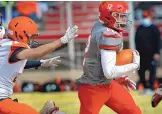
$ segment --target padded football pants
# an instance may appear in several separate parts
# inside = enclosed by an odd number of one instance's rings
[[[86,84],[83,84],[79,85],[78,96],[79,97],[81,106],[80,107],[80,114],[99,114],[99,112],[103,105],[105,105],[112,109],[113,110],[118,114],[142,114],[141,110],[140,109],[135,103],[132,97],[128,91],[121,85],[116,82],[117,81],[113,81],[109,84],[105,85],[98,85],[94,86]]]
[[[11,99],[6,99],[1,101],[0,102],[0,114],[39,114],[36,110],[29,106],[25,104],[16,102]]]

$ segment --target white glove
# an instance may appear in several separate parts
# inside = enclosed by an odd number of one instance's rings
[[[140,56],[138,51],[136,50],[134,50],[133,53],[133,63],[138,65],[137,71],[138,69],[139,71],[140,65]]]
[[[129,79],[128,76],[122,76],[115,79],[119,84],[120,84],[124,86],[128,91],[135,90],[136,90],[136,83]]]
[[[42,63],[41,66],[44,67],[48,67],[55,66],[53,67],[58,66],[57,64],[61,62],[60,57],[61,56],[57,56],[49,59],[42,60],[41,58],[40,62]]]
[[[5,35],[5,29],[2,25],[0,28],[0,38],[2,38],[3,39]]]
[[[60,39],[63,44],[67,43],[79,35],[77,34],[78,32],[78,26],[74,25],[76,26],[71,27],[67,27],[69,28],[67,29],[65,35],[62,37]]]

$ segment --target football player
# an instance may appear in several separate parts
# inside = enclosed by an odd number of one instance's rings
[[[53,57],[48,59],[34,60],[27,60],[26,64],[25,65],[24,69],[28,69],[33,68],[37,69],[39,67],[50,67],[55,66],[53,67],[59,66],[56,64],[59,64],[61,62],[60,57],[61,56],[56,56],[58,57]],[[5,29],[2,25],[2,24],[0,24],[0,40],[4,39],[5,37],[5,33],[6,35]],[[2,14],[0,14],[1,19],[0,20],[1,20],[0,23],[3,23],[2,22]],[[38,46],[40,45],[35,45]]]
[[[47,44],[40,46],[36,48],[31,48],[28,46],[33,44],[34,38],[38,36],[38,31],[36,23],[31,19],[27,17],[23,16],[18,16],[20,17],[13,18],[9,23],[8,27],[7,38],[0,40],[0,73],[1,71],[0,80],[0,114],[57,114],[61,113],[55,105],[53,101],[48,101],[39,113],[36,110],[29,106],[25,104],[16,102],[11,99],[10,98],[13,92],[13,87],[15,79],[19,76],[20,76],[28,59],[35,59],[40,58],[44,56],[53,51],[62,45],[69,42],[77,36],[78,28],[77,26],[69,27],[66,32],[64,36],[59,39]]]
[[[140,58],[139,54],[135,49],[133,52],[133,63],[127,64],[120,66],[116,66],[116,57],[117,53],[122,49],[123,42],[123,38],[121,32],[125,30],[129,30],[131,26],[131,21],[128,20],[129,13],[129,9],[127,3],[123,1],[105,1],[100,4],[99,9],[99,20],[94,24],[85,49],[85,56],[83,62],[83,70],[84,74],[79,78],[77,80],[78,85],[79,83],[78,95],[80,102],[80,114],[98,114],[102,106],[105,105],[113,110],[119,114],[141,114],[141,110],[136,104],[127,89],[135,89],[135,83],[128,78],[129,77],[123,75],[129,72],[133,72],[139,68]],[[117,79],[116,81],[113,79]]]

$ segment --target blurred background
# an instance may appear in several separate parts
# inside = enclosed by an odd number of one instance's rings
[[[36,22],[40,31],[40,36],[35,39],[42,44],[53,41],[63,36],[67,27],[69,26],[76,25],[79,27],[79,34],[78,38],[74,41],[72,41],[68,44],[63,46],[54,52],[45,57],[46,58],[57,56],[61,56],[62,63],[57,67],[53,68],[41,68],[35,69],[25,70],[24,74],[19,78],[17,80],[14,91],[17,92],[56,92],[53,94],[37,93],[17,94],[16,93],[14,97],[20,98],[20,101],[27,103],[35,108],[39,110],[41,106],[38,105],[51,98],[56,100],[60,107],[63,107],[63,110],[70,114],[77,114],[79,111],[73,110],[73,106],[74,107],[79,110],[79,103],[76,92],[68,92],[77,90],[77,86],[74,80],[82,75],[82,62],[87,39],[89,36],[93,25],[98,18],[99,13],[98,9],[100,2],[96,1],[75,1],[71,2],[57,1],[20,1],[16,2],[12,1],[0,1],[0,10],[3,15],[3,26],[7,27],[8,22],[14,17],[21,15],[29,16],[31,18]],[[160,44],[159,51],[161,56],[162,52],[161,47],[162,25],[162,2],[144,2],[140,1],[136,2],[133,2],[128,2],[131,12],[130,19],[134,20],[133,21],[133,25],[131,30],[127,32],[123,32],[124,44],[124,49],[129,48],[136,49],[135,38],[137,29],[143,22],[144,18],[151,17],[152,22],[158,29],[160,36],[160,40],[158,41]],[[143,96],[140,96],[145,88],[146,87],[139,82],[139,76],[138,72],[134,73],[130,73],[128,74],[132,80],[136,81],[138,85],[138,92],[134,92],[132,93],[137,102],[142,108],[145,114],[160,114],[160,108],[154,109],[151,108],[150,99],[151,101],[151,96],[143,98]],[[154,74],[155,80],[154,86],[153,90],[157,88],[159,83],[161,83],[162,71],[161,69],[162,65],[162,56],[156,60],[157,63],[155,68],[158,71]],[[100,112],[104,114],[108,112],[114,114],[114,112],[109,109],[105,108]],[[145,78],[148,82],[150,75],[146,68]],[[57,93],[60,91],[69,91],[66,93]],[[30,99],[33,97],[37,98],[31,102]],[[147,93],[152,96],[153,91]],[[143,16],[146,11],[148,16]],[[142,43],[145,44],[145,40],[143,40]],[[66,107],[69,103],[71,106]],[[147,31],[143,33],[143,34],[147,34]],[[25,95],[27,99],[23,99]],[[39,97],[40,101],[36,101]],[[150,104],[150,106],[148,109],[148,104]],[[68,96],[69,100],[66,99]],[[63,100],[58,100],[61,98]]]

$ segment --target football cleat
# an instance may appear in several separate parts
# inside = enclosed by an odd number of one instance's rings
[[[161,84],[155,93],[152,98],[152,107],[156,107],[160,102],[162,99],[162,84]]]
[[[40,114],[66,114],[63,112],[59,111],[59,108],[55,106],[55,105],[54,101],[50,100],[46,102],[40,112]]]

